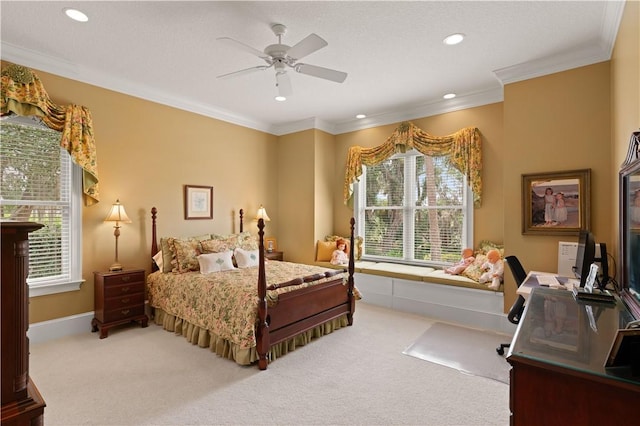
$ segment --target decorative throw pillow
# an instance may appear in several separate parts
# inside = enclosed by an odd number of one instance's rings
[[[486,255],[489,250],[495,249],[499,251],[501,258],[504,258],[504,246],[501,244],[496,243],[486,240],[484,240],[479,243],[477,253]]]
[[[174,272],[182,273],[192,271],[197,271],[199,268],[197,257],[200,254],[199,249],[199,241],[195,239],[179,240],[181,239],[174,239],[173,242],[175,254],[175,265]]]
[[[201,254],[196,258],[199,263],[200,273],[205,274],[235,269],[235,268],[232,262],[232,258],[233,252],[229,250],[225,252]]]
[[[251,250],[245,250],[241,248],[235,248],[234,255],[238,268],[247,268],[251,267],[258,266],[259,262],[259,249]]]
[[[317,246],[316,261],[323,262],[329,262],[331,259],[334,250],[336,250],[336,242],[330,242],[317,240]]]
[[[360,260],[362,256],[362,251],[363,237],[357,235],[354,239],[354,244],[356,248],[354,255],[355,260]],[[347,243],[347,247],[351,246],[350,245],[350,238],[347,238],[335,235],[330,236],[326,236],[324,241],[330,242],[334,242],[340,239],[344,239]],[[335,251],[335,245],[334,248]]]
[[[173,237],[163,237],[160,241],[160,250],[162,253],[163,260],[162,261],[163,266],[160,270],[165,273],[171,272],[176,265],[174,246],[173,241],[177,238]],[[203,240],[211,239],[211,235],[207,234],[204,235],[186,238],[179,238],[184,240],[188,239]]]
[[[152,258],[160,271],[163,271],[163,255],[162,251],[157,252]]]
[[[223,246],[232,251],[236,248],[240,247],[246,250],[253,250],[258,249],[258,244],[257,237],[246,231],[245,231],[237,234],[223,235],[212,235],[210,239],[221,242],[216,245],[216,243],[209,243],[211,247],[217,247],[219,252]]]
[[[483,254],[476,254],[474,262],[462,271],[460,275],[464,276],[474,281],[479,282],[480,277],[484,271],[481,269],[482,265],[486,262],[486,256]]]
[[[217,253],[227,251],[232,251],[235,247],[233,241],[228,239],[211,239],[211,240],[200,241],[200,248],[202,253]]]

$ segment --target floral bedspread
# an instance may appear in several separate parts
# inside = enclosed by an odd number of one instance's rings
[[[255,326],[258,314],[258,297],[257,293],[258,267],[251,267],[207,274],[202,274],[198,271],[183,273],[164,273],[157,271],[147,276],[147,285],[149,304],[181,318],[193,324],[206,329],[242,348],[256,347]],[[332,270],[316,266],[286,262],[273,261],[265,263],[267,286],[286,282],[298,277],[303,277]],[[287,287],[267,292],[268,305],[277,303],[278,294],[336,279],[342,275],[345,286],[348,273],[342,273],[329,278],[324,278],[297,286]]]

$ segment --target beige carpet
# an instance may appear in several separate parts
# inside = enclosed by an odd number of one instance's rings
[[[100,340],[94,332],[31,345],[30,373],[46,402],[45,421],[46,426],[99,425],[414,425],[507,425],[509,421],[508,386],[498,381],[462,374],[453,369],[404,355],[401,351],[434,322],[429,319],[369,305],[360,301],[357,305],[354,325],[339,330],[274,361],[265,372],[253,367],[241,367],[204,349],[188,344],[183,337],[174,335],[153,324],[144,329],[134,325],[111,329],[108,338]]]
[[[509,342],[511,337],[504,334],[483,330],[474,329],[450,324],[437,322],[428,329],[402,353],[408,355],[452,368],[464,373],[493,379],[509,384],[509,365],[503,357],[498,355],[495,349],[501,343]]]

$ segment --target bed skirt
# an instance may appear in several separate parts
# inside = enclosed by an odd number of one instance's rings
[[[237,345],[185,320],[156,307],[154,311],[154,322],[166,330],[185,337],[189,342],[202,348],[206,348],[220,356],[234,361],[241,365],[249,365],[258,360],[258,354],[255,347],[247,348],[241,348]],[[312,340],[333,332],[333,331],[348,325],[347,315],[345,314],[339,317],[317,326],[290,339],[272,346],[268,353],[268,358],[271,362],[300,346],[304,346]]]

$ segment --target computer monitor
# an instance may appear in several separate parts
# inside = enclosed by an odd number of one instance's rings
[[[577,279],[580,279],[580,287],[584,287],[590,269],[590,265],[595,261],[595,240],[593,235],[591,232],[584,230],[580,230],[578,245],[576,256],[576,262],[573,271]]]
[[[608,269],[608,257],[605,243],[599,243],[600,249],[600,257],[596,257],[596,245],[594,236],[590,231],[580,230],[577,252],[576,255],[576,262],[573,271],[575,275],[580,281],[580,287],[584,287],[592,263],[596,262],[600,263],[600,277],[597,281],[599,289],[604,289],[609,280]]]

